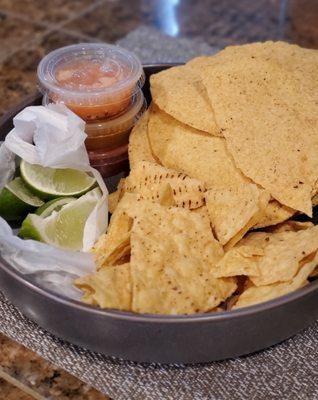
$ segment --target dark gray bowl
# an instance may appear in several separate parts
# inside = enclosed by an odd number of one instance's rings
[[[11,302],[19,308],[26,316],[57,336],[70,342],[104,354],[141,362],[178,363],[199,363],[235,357],[260,350],[280,342],[304,329],[318,318],[318,280],[295,292],[272,301],[234,311],[186,316],[139,315],[112,310],[101,310],[55,294],[30,281],[27,277],[19,273],[0,257],[0,288]],[[39,94],[35,94],[6,116],[0,125],[0,141],[4,138],[12,127],[12,117],[26,105],[40,104],[41,99]],[[169,67],[165,65],[145,66],[147,80],[144,93],[150,101],[149,76],[153,73]]]

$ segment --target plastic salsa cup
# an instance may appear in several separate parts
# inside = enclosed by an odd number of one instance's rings
[[[85,143],[87,151],[105,149],[112,149],[122,145],[128,142],[130,132],[147,107],[147,104],[141,89],[133,97],[129,106],[124,112],[110,119],[102,120],[95,120],[90,122],[86,122],[85,129],[87,136]],[[42,102],[43,105],[48,105],[50,102],[47,96],[45,95]]]
[[[51,101],[55,103],[63,103],[86,121],[91,121],[111,118],[122,113],[130,106],[132,98],[139,91],[144,82],[144,72],[139,59],[132,53],[115,45],[90,43],[67,46],[51,52],[42,59],[38,67],[38,75],[40,90]]]
[[[111,149],[129,142],[128,141],[130,132],[133,127],[146,109],[147,105],[141,89],[133,98],[129,106],[124,113],[118,115],[111,119],[105,120],[98,120],[86,123],[85,130],[87,137],[86,142],[85,142],[87,150],[96,150],[104,148]]]
[[[128,170],[129,165],[128,158],[128,143],[122,145],[112,149],[102,149],[94,151],[88,151],[91,166],[99,171],[104,178],[107,178]]]

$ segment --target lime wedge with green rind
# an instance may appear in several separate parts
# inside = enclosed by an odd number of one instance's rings
[[[88,217],[101,197],[101,192],[99,188],[96,188],[79,198],[65,205],[58,211],[53,211],[51,215],[45,218],[35,214],[29,214],[22,224],[19,234],[19,236],[25,239],[33,239],[62,248],[72,250],[81,250],[83,246],[83,240],[84,228]]]
[[[48,217],[49,216],[55,211],[60,211],[62,207],[68,204],[73,201],[76,201],[77,199],[73,197],[60,197],[55,199],[54,199],[44,204],[35,211],[35,215],[36,214],[44,218]]]
[[[44,204],[42,200],[33,194],[24,183],[22,179],[18,177],[5,185],[5,186],[0,193],[0,216],[9,221],[19,220],[23,218],[30,212]]]
[[[21,177],[30,190],[43,200],[48,200],[60,197],[79,197],[93,188],[96,184],[95,178],[83,171],[72,169],[56,169],[47,167],[43,167],[37,164],[30,164],[23,160],[22,159],[20,166]]]

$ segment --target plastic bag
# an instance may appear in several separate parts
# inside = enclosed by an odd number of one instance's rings
[[[86,136],[84,131],[85,122],[63,105],[51,104],[47,106],[33,106],[25,108],[13,119],[14,127],[0,147],[0,190],[13,177],[16,167],[17,156],[32,164],[39,164],[45,167],[60,168],[71,168],[89,172],[94,175],[102,191],[102,196],[86,221],[83,240],[83,251],[72,251],[64,250],[32,240],[24,240],[17,237],[4,219],[0,217],[0,252],[2,257],[13,267],[23,274],[29,274],[36,282],[74,298],[78,298],[78,295],[72,284],[75,277],[85,275],[94,271],[95,267],[92,254],[87,252],[102,233],[106,231],[108,220],[108,213],[107,202],[108,192],[100,173],[90,166],[87,152],[84,143]]]

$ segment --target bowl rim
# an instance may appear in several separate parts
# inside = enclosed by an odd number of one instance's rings
[[[20,272],[10,265],[0,254],[0,268],[8,275],[32,291],[50,300],[85,313],[91,314],[99,317],[112,318],[128,322],[159,323],[173,324],[178,323],[217,322],[239,318],[247,317],[279,307],[289,303],[295,302],[317,290],[318,290],[318,279],[295,291],[279,297],[272,300],[234,310],[215,312],[188,314],[171,315],[159,314],[141,314],[113,309],[102,309],[82,302],[57,293],[50,289],[45,288],[40,284],[33,281],[27,275]],[[38,100],[42,96],[40,92],[36,91],[24,99],[15,107],[7,112],[0,120],[0,128],[12,119],[17,112],[31,103]],[[145,70],[153,68],[168,68],[184,64],[182,63],[148,63],[142,65]]]
[[[171,324],[180,323],[213,322],[217,322],[250,316],[297,301],[301,298],[309,295],[318,289],[318,279],[295,291],[272,300],[234,310],[215,312],[199,313],[184,315],[186,314],[173,315],[136,313],[111,309],[102,309],[95,306],[89,305],[77,300],[72,299],[64,295],[57,293],[50,289],[45,288],[41,285],[30,280],[27,275],[16,270],[0,255],[0,268],[8,275],[32,291],[36,292],[37,294],[50,300],[85,313],[94,314],[95,316],[112,318],[122,320],[128,322],[161,323]]]

